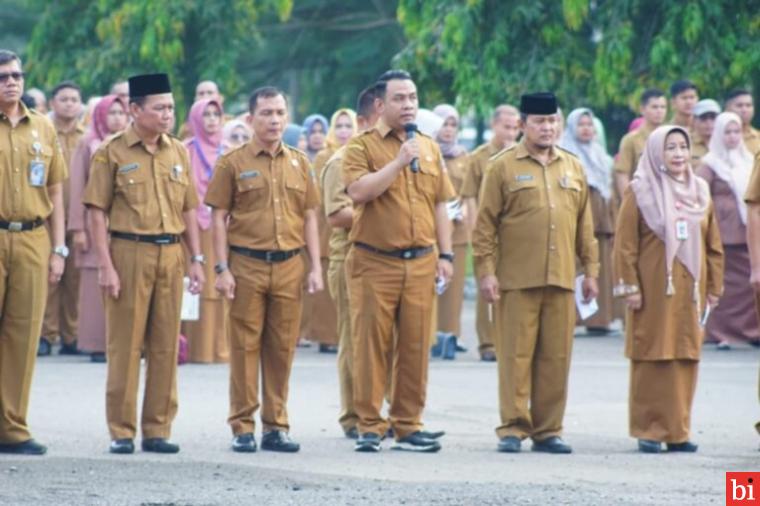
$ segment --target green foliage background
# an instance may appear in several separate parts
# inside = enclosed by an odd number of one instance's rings
[[[702,96],[721,98],[727,89],[739,86],[760,89],[760,10],[756,0],[658,0],[259,0],[161,0],[91,0],[0,0],[0,45],[22,53],[29,76],[27,84],[48,89],[64,78],[80,82],[86,95],[105,93],[113,82],[136,72],[167,71],[172,77],[180,110],[188,107],[196,82],[209,78],[219,82],[230,108],[242,108],[248,91],[268,82],[285,88],[291,96],[296,121],[314,110],[328,115],[339,106],[352,106],[357,92],[391,65],[406,67],[416,77],[426,107],[447,100],[484,117],[496,103],[517,102],[522,92],[541,89],[555,90],[566,110],[580,105],[593,106],[607,123],[613,145],[635,112],[637,96],[647,86],[667,87],[675,79],[687,77],[697,82]]]

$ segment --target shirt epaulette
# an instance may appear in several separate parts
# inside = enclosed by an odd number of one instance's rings
[[[515,145],[501,150],[490,157],[489,156],[489,161],[491,161],[495,160],[503,155],[508,152],[515,149],[517,147],[517,143]]]
[[[568,154],[577,159],[579,159],[577,155],[571,151],[558,145],[554,145],[555,149],[558,149],[567,154]]]

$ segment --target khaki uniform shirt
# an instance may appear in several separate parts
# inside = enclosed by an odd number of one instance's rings
[[[342,147],[333,154],[324,167],[321,178],[323,195],[323,202],[325,218],[345,208],[353,206],[353,202],[346,192],[346,188],[342,179],[342,166],[346,148]],[[339,228],[332,228],[329,243],[329,261],[344,261],[350,245],[349,238],[349,229]]]
[[[319,213],[318,220],[320,247],[320,253],[322,258],[328,258],[330,249],[329,245],[332,229],[327,221],[324,209],[324,198],[322,198],[322,205]],[[336,148],[329,146],[319,151],[312,164],[318,182],[322,182],[322,174],[326,164],[334,153]],[[321,188],[319,188],[320,196],[323,197],[323,193]]]
[[[394,250],[435,245],[437,241],[435,217],[436,204],[448,201],[456,196],[446,171],[440,150],[436,142],[421,132],[417,136],[420,145],[419,172],[413,173],[409,167],[404,168],[383,194],[368,202],[356,206],[350,237],[351,242],[361,242],[382,250]],[[343,163],[343,182],[348,187],[363,176],[381,169],[393,161],[399,153],[402,141],[381,119],[375,127],[349,141]]]
[[[85,132],[84,128],[78,123],[73,130],[67,132],[60,129],[56,126],[57,136],[62,149],[67,167],[70,168],[73,154]],[[69,184],[65,184],[63,193],[64,195],[64,204],[66,209],[69,209],[70,197],[70,188]],[[68,213],[66,213],[67,217],[68,222]]]
[[[696,171],[702,164],[701,160],[707,153],[709,149],[707,145],[703,139],[699,136],[695,134],[692,138],[691,155],[691,164],[692,168]]]
[[[67,166],[54,128],[50,120],[45,116],[20,104],[23,116],[14,128],[6,115],[0,113],[0,221],[32,221],[38,218],[46,219],[52,212],[53,205],[48,192],[48,187],[65,181],[68,176]],[[30,170],[32,162],[40,160],[44,165],[44,178],[41,186],[33,186],[30,182]]]
[[[645,148],[647,139],[651,131],[642,125],[641,127],[634,131],[626,134],[621,140],[619,152],[614,163],[614,171],[625,174],[632,178],[633,174],[637,167],[639,159]]]
[[[749,150],[753,155],[757,155],[760,151],[760,131],[752,127],[748,128],[750,129],[744,131],[744,135],[743,136],[745,144]]]
[[[481,145],[468,155],[468,168],[460,192],[461,198],[473,198],[480,199],[480,194],[481,186],[487,164],[490,158],[500,151],[493,143],[489,142]]]
[[[754,165],[744,198],[744,201],[749,204],[760,204],[760,151],[755,156],[755,160]]]
[[[567,151],[554,147],[549,163],[544,166],[530,154],[523,142],[493,158],[486,173],[473,241],[477,277],[496,274],[502,290],[524,289],[551,285],[573,290],[575,282],[575,261],[578,256],[586,276],[598,277],[600,267],[597,241],[595,237],[588,188],[583,167],[578,159]]]
[[[445,165],[450,179],[457,195],[461,195],[461,190],[468,173],[467,154],[463,154],[453,158],[444,158]],[[452,246],[458,246],[465,245],[470,242],[470,236],[468,228],[463,221],[452,221]]]
[[[166,134],[160,135],[157,151],[153,154],[148,151],[131,125],[124,131],[114,135],[104,141],[93,156],[90,173],[83,200],[84,205],[100,208],[108,214],[110,231],[149,235],[162,234],[182,234],[185,229],[184,212],[196,209],[199,203],[193,180],[187,151],[181,141]]]
[[[225,154],[218,160],[205,199],[206,204],[215,208],[229,211],[228,240],[230,245],[259,250],[293,250],[303,247],[305,243],[304,227],[306,210],[319,208],[320,200],[316,178],[306,154],[281,143],[274,155],[270,154],[257,140],[253,140]]]

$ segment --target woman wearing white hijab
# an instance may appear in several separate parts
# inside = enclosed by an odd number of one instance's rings
[[[718,342],[718,349],[729,349],[731,344],[742,341],[760,345],[760,325],[754,306],[753,291],[748,280],[751,272],[747,239],[747,207],[743,200],[752,171],[753,157],[744,144],[741,118],[731,111],[718,114],[708,147],[709,151],[703,158],[697,173],[708,182],[716,213],[725,255],[724,293],[720,306],[712,312],[707,323],[705,337],[707,342]]]
[[[572,111],[567,118],[567,124],[559,143],[560,147],[571,152],[580,158],[590,190],[589,197],[594,223],[594,232],[599,245],[600,271],[599,279],[598,312],[579,324],[587,327],[589,332],[603,334],[609,332],[609,325],[614,318],[614,303],[612,289],[613,284],[612,271],[612,246],[614,234],[614,209],[612,201],[612,190],[613,178],[612,171],[613,161],[600,143],[596,140],[597,133],[592,110],[585,108],[579,108]]]
[[[719,231],[706,182],[694,174],[690,165],[690,141],[686,129],[667,124],[658,128],[650,134],[632,181],[624,194],[617,221],[614,250],[615,296],[624,297],[627,306],[625,355],[631,362],[629,401],[629,423],[631,436],[638,439],[639,451],[647,453],[660,453],[664,442],[669,452],[695,452],[698,448],[690,439],[690,413],[696,386],[703,334],[700,323],[708,308],[716,308],[722,291],[723,255]]]

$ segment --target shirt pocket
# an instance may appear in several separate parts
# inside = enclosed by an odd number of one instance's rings
[[[435,199],[438,181],[441,172],[431,156],[421,156],[419,160],[419,171],[416,175],[417,184],[419,191],[428,196],[435,202]]]
[[[243,211],[251,211],[263,208],[268,204],[268,198],[267,185],[263,175],[259,174],[255,176],[244,177],[244,172],[236,180],[236,190],[234,207]]]
[[[136,210],[140,210],[148,201],[148,194],[150,190],[151,179],[138,168],[129,170],[117,169],[115,180],[115,194],[121,195],[129,206]]]
[[[540,204],[540,195],[538,183],[535,179],[511,181],[507,186],[507,191],[508,195],[506,211],[513,212],[522,212],[537,208]]]
[[[581,193],[583,188],[583,184],[580,180],[567,176],[563,177],[560,177],[558,181],[558,186],[560,190],[561,198],[561,204],[564,205],[567,210],[576,211],[580,206]]]
[[[173,204],[178,205],[182,208],[184,204],[189,186],[188,173],[184,171],[171,170],[167,178],[167,188],[168,194]]]
[[[44,170],[43,181],[39,188],[44,188],[47,186],[53,155],[53,151],[49,146],[45,145],[39,146],[39,150],[35,150],[33,145],[30,145],[28,149],[29,157],[29,161],[24,169],[26,172],[26,177],[28,181],[31,176],[30,172],[32,164],[36,162],[42,162],[44,166]]]
[[[307,176],[300,171],[291,170],[286,173],[285,178],[286,197],[291,208],[302,213],[305,206],[306,196]]]

